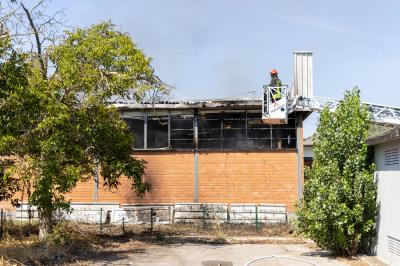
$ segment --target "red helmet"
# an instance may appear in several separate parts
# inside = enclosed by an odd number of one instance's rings
[[[278,71],[276,69],[272,69],[270,72],[270,75],[274,75],[278,74]]]

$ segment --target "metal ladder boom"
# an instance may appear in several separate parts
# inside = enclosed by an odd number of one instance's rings
[[[298,111],[313,111],[320,112],[324,107],[328,107],[329,110],[333,111],[339,106],[340,100],[328,98],[317,97],[310,98],[299,96],[287,103],[289,112]],[[387,106],[363,102],[368,108],[371,114],[371,120],[376,123],[387,124],[400,124],[400,107]]]

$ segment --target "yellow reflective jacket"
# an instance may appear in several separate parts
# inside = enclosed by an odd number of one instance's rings
[[[279,76],[273,76],[271,79],[270,85],[268,86],[275,87],[276,87],[274,92],[272,93],[271,94],[272,100],[278,100],[282,98],[281,91],[281,87],[280,87],[282,84],[281,80],[277,77]]]

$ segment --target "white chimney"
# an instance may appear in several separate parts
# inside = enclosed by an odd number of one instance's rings
[[[293,53],[294,57],[294,86],[291,92],[292,97],[300,96],[309,97],[313,97],[313,79],[312,56],[312,52],[297,51]]]

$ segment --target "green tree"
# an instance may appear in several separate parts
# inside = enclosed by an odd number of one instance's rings
[[[155,76],[148,57],[138,48],[127,34],[121,32],[109,22],[104,22],[85,29],[80,28],[66,33],[66,37],[58,44],[38,53],[17,54],[8,44],[0,56],[0,81],[1,85],[0,104],[0,156],[3,162],[1,166],[1,184],[6,184],[8,189],[2,189],[0,198],[10,198],[14,191],[20,191],[26,196],[30,204],[37,207],[40,220],[40,237],[44,237],[52,230],[52,217],[57,210],[69,210],[69,203],[63,196],[74,189],[78,182],[85,182],[93,178],[97,170],[104,179],[104,185],[114,189],[118,186],[120,176],[124,175],[132,180],[132,187],[140,197],[150,189],[150,185],[142,180],[145,162],[132,156],[133,138],[118,111],[108,104],[117,98],[134,99],[139,100],[145,92],[154,87],[167,90],[160,80]]]
[[[358,87],[347,91],[335,112],[331,112],[326,108],[322,111],[317,131],[314,138],[314,147],[315,159],[312,167],[306,170],[307,178],[304,189],[304,197],[298,207],[297,213],[298,217],[297,224],[298,230],[315,241],[319,247],[328,249],[337,254],[354,255],[360,248],[362,243],[369,240],[373,235],[376,215],[376,187],[374,179],[374,166],[369,159],[366,140],[369,127],[369,112],[366,106],[361,104]]]
[[[13,164],[9,157],[4,157],[7,148],[9,147],[3,145],[11,136],[11,132],[16,131],[15,123],[19,123],[19,121],[9,121],[10,113],[14,111],[4,107],[9,104],[10,99],[12,102],[13,95],[16,91],[20,90],[27,85],[27,81],[25,77],[26,69],[23,56],[22,58],[17,52],[12,49],[8,38],[0,39],[0,122],[1,120],[0,127],[0,201],[11,200],[18,189],[18,183],[6,169]],[[24,117],[20,117],[20,119],[24,119]]]

